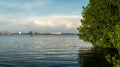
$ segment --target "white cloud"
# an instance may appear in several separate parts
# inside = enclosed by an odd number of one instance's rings
[[[6,19],[2,17],[1,19],[0,17],[0,20],[4,20]]]
[[[78,15],[51,15],[49,16],[41,16],[43,17],[39,16],[34,16],[28,18],[30,19],[54,19],[52,20],[57,19],[80,19],[82,17]]]
[[[36,20],[35,19],[34,24],[39,26],[40,27],[56,27],[58,25],[51,20]]]
[[[66,26],[67,29],[70,29],[74,27],[75,26],[71,23],[67,23]]]
[[[28,30],[29,28],[28,27],[32,26],[32,28],[39,29],[43,29],[43,30],[47,28],[47,30],[49,30],[56,29],[56,28],[60,30],[60,29],[63,30],[63,29],[70,30],[74,30],[72,29],[76,30],[76,29],[79,25],[80,24],[80,20],[81,16],[77,15],[52,15],[48,16],[34,16],[23,18],[11,18],[7,17],[3,19],[5,20],[0,20],[0,24],[4,22],[9,23],[4,27],[8,28],[7,27],[11,28],[10,27],[15,29],[22,28],[20,29],[25,29],[26,26]],[[17,28],[14,28],[15,27]]]
[[[69,21],[63,20],[59,21],[51,20],[36,20],[35,19],[34,24],[40,27],[53,27],[51,28],[60,27],[64,27],[68,29],[74,28],[76,25],[76,23],[73,23]],[[66,22],[65,23],[65,21],[66,21]]]
[[[76,24],[79,22],[80,16],[76,15],[52,15],[50,16],[41,17],[37,16],[35,17],[31,17],[28,19],[34,22],[34,24],[35,24],[40,27],[54,27],[52,28],[57,27],[64,27],[68,29],[75,28],[79,25]]]

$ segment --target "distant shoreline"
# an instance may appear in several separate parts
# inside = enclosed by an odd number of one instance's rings
[[[33,35],[79,35],[76,33],[65,33],[57,34],[45,33],[36,33],[32,34]],[[7,34],[0,34],[0,35],[32,35],[30,33],[20,33],[22,34],[16,33],[11,33]]]

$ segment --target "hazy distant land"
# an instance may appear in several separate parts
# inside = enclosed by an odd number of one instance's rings
[[[42,33],[30,31],[31,32],[24,33],[26,32],[21,33],[23,32],[0,32],[0,35],[77,35],[79,33],[67,33],[55,32],[46,33]]]

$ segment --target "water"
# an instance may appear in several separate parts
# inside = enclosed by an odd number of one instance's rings
[[[35,35],[32,37],[31,37],[27,35],[0,35],[0,67],[82,67],[81,63],[79,63],[80,58],[78,56],[79,50],[84,48],[88,48],[92,46],[91,45],[80,40],[79,39],[77,35]]]

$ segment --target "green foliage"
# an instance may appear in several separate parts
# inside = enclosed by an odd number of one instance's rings
[[[114,65],[114,67],[120,67],[120,60],[116,59],[116,57],[109,58],[112,56],[108,55],[106,56],[105,57],[109,63]],[[112,58],[112,62],[111,60]]]
[[[119,52],[118,55],[120,55],[120,0],[90,0],[88,5],[85,7],[83,7],[83,11],[82,13],[83,19],[81,20],[82,26],[81,25],[78,29],[79,31],[79,35],[80,39],[84,39],[82,40],[87,41],[91,43],[95,46],[100,46],[105,48],[107,47],[116,48],[118,51]],[[119,64],[120,62],[119,60],[116,60]],[[118,65],[119,67],[120,65],[120,64]]]

